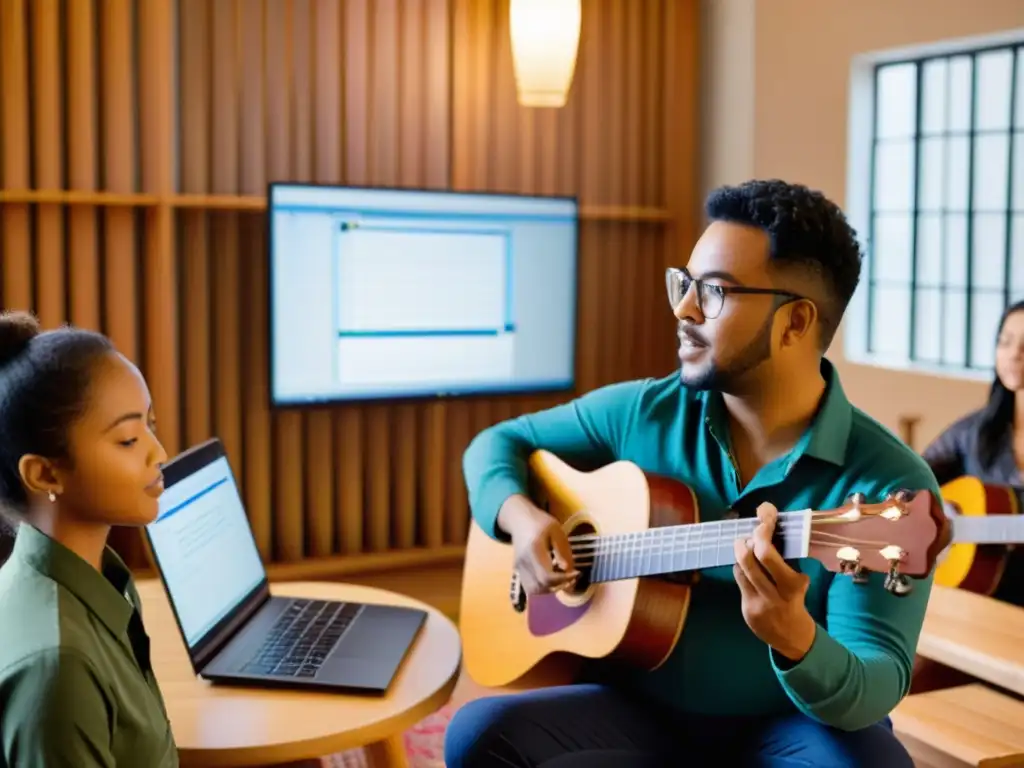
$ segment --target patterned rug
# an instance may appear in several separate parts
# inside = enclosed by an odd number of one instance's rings
[[[412,768],[444,768],[443,752],[444,736],[446,728],[451,719],[455,709],[454,705],[448,705],[419,723],[404,734],[405,747]],[[367,768],[368,763],[362,750],[351,750],[324,759],[324,768]]]

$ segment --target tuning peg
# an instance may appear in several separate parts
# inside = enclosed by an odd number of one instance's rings
[[[861,566],[860,562],[861,558],[860,552],[855,547],[845,546],[838,549],[836,553],[840,574],[851,576],[856,580],[857,573],[861,570]]]
[[[868,571],[862,567],[858,567],[849,574],[854,584],[863,585],[869,582],[870,575]]]
[[[889,498],[898,503],[908,503],[916,496],[916,492],[912,490],[904,488],[900,488],[890,493]]]
[[[913,588],[912,584],[906,576],[893,569],[886,575],[883,587],[891,594],[897,597],[902,597],[910,594]]]
[[[839,549],[836,554],[840,573],[846,575],[853,575],[860,567],[860,553],[856,548],[847,546]]]

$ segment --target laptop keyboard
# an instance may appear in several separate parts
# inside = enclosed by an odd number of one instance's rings
[[[243,672],[249,674],[301,678],[313,678],[360,611],[362,606],[344,603],[297,599],[292,601],[277,620],[259,649],[243,668]]]

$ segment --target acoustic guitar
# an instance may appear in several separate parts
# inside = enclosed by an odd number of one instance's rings
[[[942,499],[951,524],[951,546],[940,555],[935,574],[935,583],[949,587],[956,587],[981,594],[992,595],[1002,577],[1010,550],[1009,545],[1024,543],[1024,516],[1021,512],[1020,490],[1010,486],[989,485],[972,476],[964,476],[941,486]]]
[[[546,451],[536,451],[529,459],[530,495],[536,503],[560,521],[569,538],[579,576],[573,589],[527,597],[515,572],[513,546],[494,540],[473,523],[468,540],[461,600],[460,621],[466,670],[479,684],[490,687],[526,685],[540,667],[543,680],[560,662],[590,658],[612,658],[649,670],[665,662],[683,633],[692,581],[649,577],[689,573],[734,563],[734,540],[752,534],[757,519],[740,518],[700,523],[696,494],[684,484],[645,472],[631,462],[618,461],[592,472],[580,472]],[[928,491],[900,495],[874,505],[853,497],[841,508],[822,511],[807,510],[779,513],[775,544],[785,559],[814,558],[832,571],[865,583],[870,572],[885,574],[884,587],[895,595],[906,595],[912,587],[909,577],[926,577],[948,540],[948,522],[940,502]]]

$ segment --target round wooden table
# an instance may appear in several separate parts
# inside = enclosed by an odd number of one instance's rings
[[[276,595],[418,607],[428,612],[428,617],[386,696],[376,697],[325,693],[240,688],[210,684],[195,676],[161,582],[151,579],[138,582],[146,628],[151,640],[151,659],[165,702],[183,766],[270,766],[310,760],[355,747],[366,747],[372,765],[407,766],[402,732],[446,704],[456,683],[461,663],[461,648],[458,630],[448,618],[431,607],[399,594],[367,587],[334,583],[304,582],[274,584],[271,591]]]

